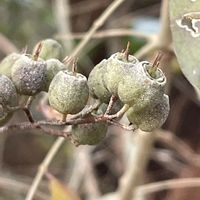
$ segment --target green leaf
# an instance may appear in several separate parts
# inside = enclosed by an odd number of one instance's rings
[[[178,61],[183,72],[186,77],[191,83],[194,86],[200,90],[200,0],[170,0],[170,22],[173,40],[173,44]]]
[[[51,195],[51,200],[80,200],[80,199],[77,194],[61,182],[50,174],[48,174],[49,182],[49,187]]]

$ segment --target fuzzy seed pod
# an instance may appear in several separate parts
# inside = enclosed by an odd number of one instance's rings
[[[143,131],[150,132],[162,126],[166,120],[168,116],[170,108],[169,104],[169,100],[168,96],[164,94],[162,97],[155,99],[155,101],[139,110],[135,110],[134,107],[132,107],[128,110],[126,114],[129,121],[135,125]]]
[[[84,144],[90,145],[94,145],[100,143],[105,137],[107,132],[108,124],[105,122],[98,122],[98,123],[80,124],[72,126],[72,138],[80,145],[86,145]],[[105,104],[101,104],[101,105],[97,111],[95,112],[94,113],[98,115],[102,115],[105,112],[106,108]]]
[[[72,128],[72,138],[80,145],[86,145],[84,144],[93,145],[97,144],[100,142],[105,138],[107,130],[107,124],[104,122],[97,122],[99,123],[89,124],[84,124],[74,125]]]
[[[34,48],[34,50],[33,51],[34,53],[41,41],[42,47],[42,48],[39,55],[41,59],[47,60],[53,58],[61,60],[63,56],[63,49],[62,47],[56,40],[52,39],[47,39],[40,41]]]
[[[0,64],[0,74],[6,75],[9,78],[11,78],[11,70],[13,65],[16,61],[17,60],[20,58],[21,54],[13,53],[10,54],[3,59]]]
[[[0,103],[3,107],[10,106],[8,107],[13,107],[18,105],[18,97],[15,87],[13,83],[8,77],[4,75],[0,75]]]
[[[51,58],[52,59],[48,59],[46,62],[47,68],[47,73],[46,78],[47,78],[45,82],[44,91],[48,91],[49,87],[49,86],[51,82],[54,77],[58,72],[67,68],[64,64],[57,59]]]
[[[150,103],[153,102],[156,97],[161,96],[164,94],[164,87],[166,83],[166,78],[162,71],[158,68],[155,73],[156,75],[157,76],[153,77],[149,74],[148,70],[151,65],[149,62],[145,61],[141,62],[134,67],[129,70],[124,76],[123,80],[119,83],[118,91],[118,95],[121,101],[125,104],[135,107],[134,109],[140,109]]]
[[[134,56],[130,55],[128,56],[128,60],[125,59],[125,57],[124,53],[121,53],[120,52],[113,54],[107,61],[107,72],[104,77],[105,84],[110,93],[116,96],[118,96],[118,85],[120,81],[124,78],[124,73],[125,73],[130,69],[134,67],[138,62],[138,61]]]
[[[88,79],[88,83],[90,94],[93,97],[97,99],[100,99],[101,102],[108,103],[110,99],[111,95],[111,94],[107,89],[104,82],[104,76],[107,72],[106,62],[108,62],[105,59],[100,62],[100,63],[96,65],[90,73]]]
[[[56,74],[51,83],[49,87],[49,93],[48,91],[49,97],[49,102],[52,107],[59,112],[65,114],[75,114],[79,112],[83,109],[87,102],[89,95],[89,89],[87,83],[87,78],[81,74],[67,71],[61,71]]]
[[[12,71],[12,79],[14,83],[18,93],[20,94],[32,96],[40,92],[41,92],[44,87],[45,82],[46,78],[46,63],[43,61],[35,61],[28,57],[24,55],[17,60],[13,66]]]

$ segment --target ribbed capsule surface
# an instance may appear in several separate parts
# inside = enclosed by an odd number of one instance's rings
[[[21,54],[16,53],[12,53],[10,54],[3,59],[0,64],[0,74],[6,75],[7,77],[11,78],[11,71],[12,67],[16,61],[17,60],[20,58]]]
[[[92,145],[98,144],[100,142],[105,138],[107,130],[107,124],[104,122],[97,122],[99,123],[87,124],[82,124],[76,125],[72,127],[72,136],[75,141],[80,145],[80,144],[85,145],[85,144]]]
[[[128,60],[125,59],[125,57],[124,53],[119,52],[114,54],[107,60],[107,73],[105,73],[104,80],[106,87],[112,95],[118,96],[118,86],[120,81],[123,80],[125,72],[126,73],[138,63],[138,61],[134,56],[130,55],[128,56]]]
[[[166,120],[168,116],[170,108],[169,104],[169,100],[168,96],[164,94],[160,97],[156,99],[155,100],[154,102],[148,105],[147,105],[139,110],[135,110],[134,108],[130,108],[126,113],[128,120],[142,130],[148,132],[150,132],[162,126]]]
[[[15,86],[11,80],[6,76],[4,75],[0,75],[0,103],[3,107],[7,106],[11,107],[13,106],[17,106],[18,104],[18,97]]]
[[[104,81],[104,77],[107,72],[107,67],[106,65],[107,61],[105,59],[103,60],[93,68],[89,75],[88,79],[88,83],[90,94],[93,98],[96,98],[101,100],[101,102],[108,103],[110,99],[111,95],[111,94],[106,87]]]
[[[46,68],[47,72],[46,75],[46,79],[44,87],[44,89],[42,90],[47,91],[48,91],[49,87],[50,84],[54,77],[58,72],[67,68],[64,64],[57,59],[53,58],[49,59],[46,62],[47,67]]]
[[[87,79],[84,75],[67,71],[61,71],[56,74],[51,83],[49,87],[49,93],[48,91],[49,101],[50,105],[56,110],[61,113],[66,114],[74,114],[79,112],[83,109],[87,102],[89,95],[89,89],[87,83]]]
[[[63,56],[63,49],[61,45],[62,44],[59,44],[56,40],[52,39],[48,38],[50,39],[46,39],[41,41],[34,47],[33,53],[37,48],[38,44],[41,42],[42,46],[39,56],[41,56],[39,57],[45,60],[53,58],[61,60]]]
[[[23,55],[16,61],[12,68],[12,79],[19,94],[28,95],[32,96],[42,91],[43,90],[46,79],[46,74],[47,72],[46,67],[46,63],[43,61],[35,61],[30,58],[27,56]]]
[[[151,77],[148,72],[148,67],[150,63],[146,61],[145,61],[137,64],[137,65],[126,72],[122,81],[120,81],[118,88],[118,94],[119,98],[124,104],[128,104],[130,106],[134,107],[135,110],[140,109],[144,107],[152,102],[154,102],[154,99],[164,94],[164,89],[166,82],[166,78],[165,76],[159,68],[156,72],[157,76],[155,78]]]

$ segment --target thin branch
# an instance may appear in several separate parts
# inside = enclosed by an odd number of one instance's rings
[[[136,52],[135,56],[139,59],[144,57],[149,53],[154,50],[161,49],[165,51],[166,50],[171,50],[170,43],[171,45],[171,35],[169,21],[169,13],[168,0],[163,0],[162,3],[160,12],[161,26],[160,32],[158,35],[154,35],[149,42],[145,45],[137,52]]]
[[[30,107],[34,97],[30,96],[27,101],[26,106],[25,104],[24,108],[22,108],[30,122],[33,123],[34,123],[34,120],[32,114],[30,110]]]
[[[40,126],[54,126],[69,125],[73,125],[90,123],[103,122],[111,123],[112,124],[111,120],[116,119],[114,120],[119,119],[122,117],[129,107],[129,106],[125,104],[120,111],[119,110],[116,114],[110,115],[91,116],[89,116],[89,117],[73,119],[69,119],[64,122],[60,121],[45,121],[29,122],[25,122],[13,124],[1,127],[0,128],[0,134],[5,132],[18,130],[35,129],[41,129],[46,130]],[[60,135],[64,137],[65,135],[66,134],[62,135],[61,133],[57,136],[61,136]],[[57,135],[55,131],[53,135]],[[52,133],[47,133],[50,134]]]
[[[87,198],[88,200],[92,200],[97,199],[100,195],[100,191],[97,180],[95,176],[95,174],[91,159],[90,154],[90,149],[86,147],[85,151],[82,156],[83,156],[84,161],[86,166],[84,176],[84,186],[87,193]]]
[[[113,120],[109,120],[109,123],[113,125],[117,126],[122,129],[129,131],[131,131],[131,132],[136,130],[137,128],[132,125],[130,126],[128,126],[124,124],[122,124],[117,121]]]
[[[53,1],[53,7],[55,18],[56,23],[58,32],[60,34],[70,34],[71,32],[70,14],[70,4],[69,0],[57,0]],[[67,42],[62,42],[63,45],[67,53],[68,53],[72,50],[73,46],[73,41],[69,41],[66,43]]]
[[[103,7],[105,7],[109,4],[109,0],[94,1],[88,0],[83,0],[85,1],[81,1],[77,3],[72,4],[71,9],[71,16],[79,15],[90,12],[90,13],[95,10],[99,9]],[[88,6],[85,6],[86,5]]]
[[[105,22],[112,13],[126,0],[114,0],[100,16],[93,24],[85,36],[82,40],[74,50],[71,54],[70,57],[77,57],[80,52],[87,44],[93,35]]]
[[[143,185],[138,187],[137,189],[137,193],[140,193],[145,195],[153,192],[157,192],[163,190],[175,189],[176,188],[200,187],[200,178],[183,178],[181,179],[175,179],[164,181],[157,182]]]
[[[131,29],[108,29],[110,30],[105,30],[96,32],[92,37],[91,35],[91,39],[101,39],[113,37],[133,36],[138,37],[136,38],[146,39],[148,41],[152,40],[153,37],[155,37],[155,35],[147,34],[143,32],[139,32]],[[86,35],[86,33],[73,33],[71,34],[59,35],[55,35],[55,38],[65,40],[81,39],[85,37]]]
[[[158,39],[159,43],[159,48],[163,49],[161,48],[167,49],[171,43],[172,41],[170,27],[169,10],[169,0],[163,0],[162,2],[160,14],[161,16],[160,21],[161,19],[161,27]]]
[[[16,46],[6,37],[1,33],[0,34],[0,43],[1,51],[7,55],[14,52],[18,52],[18,50]]]
[[[41,164],[37,173],[29,190],[25,199],[26,200],[32,200],[35,193],[44,175],[48,168],[48,167],[56,154],[65,140],[65,138],[58,138],[49,151]]]
[[[157,43],[157,39],[156,39],[157,37],[154,38],[154,39],[150,41],[140,49],[136,52],[134,56],[138,58],[139,59],[143,58],[144,57],[152,51],[156,49],[157,49],[158,45]]]
[[[191,164],[195,166],[200,168],[200,159],[199,154],[195,153],[187,144],[172,133],[168,131],[159,130],[159,131],[157,134],[157,140],[163,143],[168,146],[174,150],[189,164]]]
[[[137,186],[140,185],[143,179],[144,172],[146,168],[150,155],[151,150],[155,139],[155,134],[153,133],[149,133],[138,130],[139,131],[134,134],[134,143],[131,143],[132,146],[134,146],[134,149],[131,149],[129,156],[127,167],[127,168],[124,174],[120,180],[120,186],[118,190],[119,192],[119,199],[122,200],[131,200],[133,197]]]
[[[105,122],[106,121],[114,119],[118,119],[122,117],[129,108],[129,105],[125,104],[118,112],[112,115],[105,115],[107,114],[103,115],[103,118],[105,118]],[[97,119],[98,121],[98,116]]]
[[[0,188],[6,190],[10,190],[12,192],[17,192],[17,193],[21,192],[26,193],[29,188],[28,183],[22,182],[18,180],[14,180],[12,176],[12,179],[7,178],[3,177],[0,177]],[[45,200],[49,198],[50,197],[45,194],[38,191],[35,195],[37,199]]]
[[[110,114],[111,111],[113,107],[115,102],[116,102],[117,98],[116,96],[112,95],[111,97],[106,111],[105,114],[106,115]]]
[[[72,119],[83,118],[83,117],[88,115],[89,114],[93,111],[97,109],[101,103],[102,102],[98,101],[93,105],[91,105],[86,107],[80,112],[74,115],[69,119]]]

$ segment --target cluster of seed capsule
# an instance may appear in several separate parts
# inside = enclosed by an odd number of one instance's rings
[[[99,107],[84,117],[97,116],[101,116],[106,112],[107,106],[112,95],[118,99],[111,112],[116,112],[124,105],[128,105],[129,108],[126,114],[130,122],[142,130],[146,131],[150,131],[161,126],[165,121],[168,115],[169,109],[169,101],[168,96],[164,94],[164,87],[166,83],[166,79],[162,71],[157,67],[157,61],[153,64],[146,61],[139,62],[134,56],[128,54],[127,51],[115,53],[108,58],[103,60],[95,66],[89,75],[88,79],[83,75],[74,71],[68,66],[61,62],[63,52],[62,47],[57,41],[51,39],[47,39],[38,43],[35,47],[32,55],[26,54],[21,54],[13,53],[4,58],[0,64],[0,125],[4,125],[11,117],[14,109],[19,103],[19,99],[23,96],[34,96],[41,92],[48,92],[49,103],[52,108],[64,115],[71,114],[76,114],[82,111],[88,102],[89,96],[102,102]],[[79,144],[98,144],[106,135],[108,124],[102,121],[100,122],[74,125],[71,130],[73,139]]]
[[[166,120],[170,109],[168,96],[164,92],[166,82],[166,78],[162,71],[158,67],[160,59],[160,53],[153,63],[147,61],[143,61],[139,62],[137,58],[132,55],[129,55],[127,50],[124,52],[118,52],[112,55],[107,59],[103,60],[97,65],[94,68],[91,72],[88,79],[88,85],[90,89],[90,94],[95,98],[100,99],[103,103],[108,103],[111,96],[113,95],[119,99],[123,104],[127,104],[129,108],[126,114],[128,120],[138,128],[144,131],[150,132],[155,129],[161,127]]]

